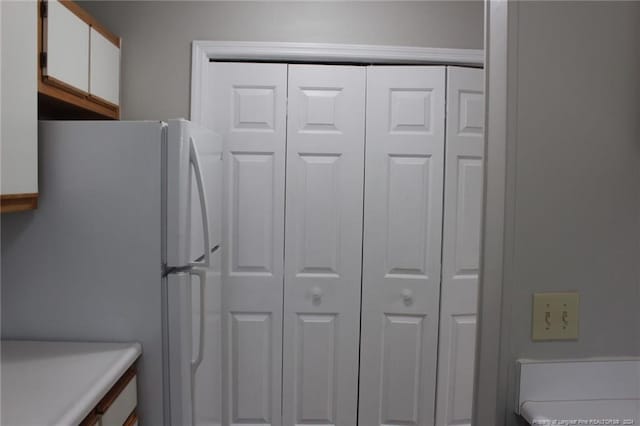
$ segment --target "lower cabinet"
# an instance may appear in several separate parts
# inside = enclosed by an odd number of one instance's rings
[[[139,424],[136,412],[137,402],[137,383],[135,370],[133,367],[125,373],[83,421],[79,426],[131,426]]]
[[[225,136],[225,189],[222,255],[222,425],[256,424],[276,426],[321,425],[344,426],[376,426],[389,425],[440,426],[469,425],[472,400],[481,209],[484,106],[481,69],[438,66],[367,66],[211,62],[208,126]]]

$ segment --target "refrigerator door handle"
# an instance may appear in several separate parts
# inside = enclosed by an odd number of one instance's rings
[[[202,261],[190,262],[191,266],[210,268],[210,263],[211,247],[210,243],[208,207],[207,202],[200,160],[193,137],[190,137],[190,163],[194,166],[195,177],[199,195],[202,221],[203,230],[204,252],[204,257]]]
[[[193,268],[189,273],[193,276],[197,276],[199,279],[199,323],[197,351],[195,353],[195,358],[191,358],[191,368],[192,376],[194,376],[203,359],[204,334],[205,316],[204,308],[205,306],[204,302],[205,294],[206,276],[207,270],[199,268]]]

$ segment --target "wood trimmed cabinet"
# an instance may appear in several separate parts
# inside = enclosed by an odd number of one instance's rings
[[[0,1],[0,18],[2,70],[1,74],[0,155],[1,162],[0,212],[4,213],[35,209],[38,202],[38,167],[37,160],[38,148],[37,121],[38,117],[37,82],[37,2]]]
[[[39,0],[38,42],[39,59],[38,74],[38,86],[40,115],[49,118],[64,118],[119,119],[120,43],[120,38],[110,32],[74,2],[70,0]]]
[[[80,426],[131,426],[139,424],[136,410],[137,406],[137,379],[135,365],[128,370],[122,376],[97,405],[85,418],[80,424]]]
[[[121,40],[105,28],[71,0],[39,0],[24,2],[0,2],[2,71],[1,166],[0,214],[36,209],[38,204],[38,148],[37,119],[119,119],[120,51]]]

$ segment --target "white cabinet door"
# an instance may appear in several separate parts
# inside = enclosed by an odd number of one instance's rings
[[[437,426],[470,425],[471,419],[474,367],[479,256],[483,183],[484,118],[483,69],[448,67],[447,87],[447,126],[444,209],[443,252],[438,377]]]
[[[210,63],[209,85],[212,113],[211,121],[204,123],[223,135],[224,144],[224,174],[222,260],[223,394],[223,425],[252,424],[280,426],[281,421],[283,275],[285,143],[287,64]]]
[[[90,30],[90,72],[89,91],[91,95],[98,97],[115,105],[119,105],[120,54],[120,48],[109,39],[92,27]]]
[[[283,375],[283,425],[326,425],[355,426],[357,415],[362,230],[364,162],[365,67],[350,66],[290,65],[288,89],[285,273]]]
[[[0,152],[0,195],[19,194],[33,194],[38,192],[38,115],[37,92],[37,3],[24,1],[0,1],[0,37],[1,41],[0,54],[1,69],[0,88],[1,92],[0,101]]]
[[[76,15],[58,0],[49,0],[47,16],[45,21],[46,25],[45,50],[47,54],[47,62],[44,74],[86,93],[89,91],[89,50],[90,26]]]
[[[359,420],[360,426],[390,425],[432,425],[434,421],[441,247],[444,138],[444,105],[445,67],[392,67],[380,66],[367,68],[367,96],[363,283]]]

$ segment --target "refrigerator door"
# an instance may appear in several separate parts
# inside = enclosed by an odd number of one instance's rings
[[[209,267],[211,253],[219,242],[219,233],[215,224],[219,215],[220,205],[214,201],[221,190],[221,177],[217,179],[217,169],[221,167],[221,137],[206,129],[201,128],[185,120],[169,120],[166,147],[166,267],[198,266]],[[215,208],[210,207],[213,201]]]
[[[192,278],[192,354],[200,354],[198,367],[194,371],[192,396],[194,405],[193,418],[194,425],[201,426],[212,426],[221,425],[222,379],[221,308],[221,291],[220,252],[215,252],[212,256],[212,268],[207,270],[205,286],[199,286],[198,278]]]
[[[192,343],[192,291],[191,274],[187,272],[168,274],[165,280],[167,301],[167,336],[169,384],[168,389],[169,409],[169,425],[193,425],[193,418],[192,388],[193,384],[192,364],[193,360]]]
[[[168,274],[165,280],[166,290],[167,321],[168,387],[169,417],[171,425],[208,425],[219,424],[221,404],[221,388],[220,375],[221,371],[220,288],[219,255],[217,252],[212,258],[217,270],[192,267],[191,271]]]

